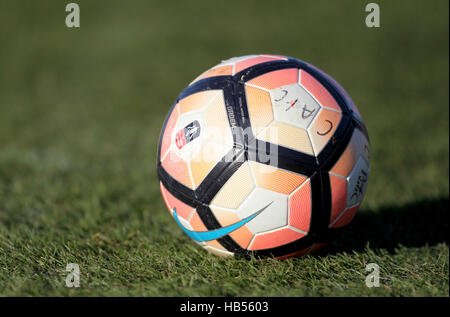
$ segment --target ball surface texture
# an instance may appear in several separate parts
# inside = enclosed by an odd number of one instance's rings
[[[367,187],[370,168],[369,157],[370,148],[368,134],[360,113],[347,93],[333,78],[312,65],[294,58],[276,55],[249,55],[228,59],[201,74],[181,92],[166,117],[158,143],[157,168],[162,196],[172,216],[184,232],[197,243],[209,251],[222,256],[270,256],[282,259],[311,253],[322,247],[351,222],[361,203]]]

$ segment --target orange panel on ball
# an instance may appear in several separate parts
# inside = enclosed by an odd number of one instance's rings
[[[300,83],[303,87],[307,89],[310,94],[323,106],[339,111],[341,111],[341,109],[335,100],[327,89],[316,79],[304,70],[301,70],[300,77]]]
[[[270,232],[256,235],[254,239],[248,249],[251,250],[255,250],[268,249],[280,246],[294,241],[306,235],[298,232],[288,228],[283,228]]]
[[[186,220],[188,220],[194,209],[193,207],[187,205],[176,198],[167,190],[161,182],[160,181],[160,186],[161,192],[167,207],[171,213],[172,211],[173,213],[173,209],[176,208],[177,214],[182,218]]]
[[[250,119],[254,133],[257,134],[273,120],[273,113],[270,95],[269,92],[264,91],[260,89],[246,85],[245,87],[247,100],[247,104],[249,112]]]
[[[203,223],[197,212],[195,211],[192,216],[189,222],[194,231],[208,231],[208,230]]]
[[[328,142],[333,135],[341,119],[342,115],[339,113],[331,110],[325,109],[321,109],[318,116],[314,120],[311,125],[308,129],[314,151],[316,156],[321,152]]]
[[[329,175],[330,179],[331,192],[332,204],[332,209],[331,213],[330,224],[334,222],[335,220],[342,212],[346,208],[347,194],[347,184],[346,180],[337,176],[331,174]]]
[[[245,69],[255,65],[258,64],[262,63],[276,60],[280,60],[282,58],[277,57],[265,56],[257,56],[259,57],[254,57],[241,61],[237,62],[235,65],[235,74]]]
[[[221,92],[208,106],[204,112],[205,116],[205,120],[208,132],[208,138],[213,140],[221,146],[226,146],[228,151],[233,144],[233,138],[225,108],[224,98]]]
[[[226,65],[222,66],[216,67],[206,71],[196,78],[191,84],[202,79],[211,77],[220,76],[225,76],[232,75],[232,65]]]
[[[356,206],[346,209],[340,217],[335,223],[331,225],[331,228],[337,228],[342,227],[350,223],[353,219],[355,215],[359,208],[359,204],[358,206]]]
[[[303,129],[295,127],[279,122],[273,122],[268,128],[263,131],[258,135],[258,139],[287,147],[310,155],[314,155],[313,149],[307,131]]]
[[[347,177],[350,173],[355,165],[359,157],[359,147],[356,134],[354,133],[347,147],[342,155],[331,170],[332,173]]]
[[[210,208],[213,213],[215,217],[222,226],[228,226],[240,221],[241,220],[235,211],[218,207],[214,206],[210,206]]]
[[[291,68],[289,69],[285,69],[273,71],[262,75],[255,78],[249,81],[250,84],[270,90],[291,84],[298,83],[298,68]]]
[[[312,203],[311,202],[311,189],[310,182],[308,179],[304,184],[291,195],[289,199],[289,225],[305,232],[309,231],[311,216]]]
[[[212,240],[210,241],[206,241],[205,244],[210,246],[221,251],[226,251],[228,252],[228,250],[227,250],[216,240]]]
[[[243,163],[239,168],[230,178],[216,195],[214,199],[212,200],[211,205],[233,209],[238,207],[241,203],[250,193],[254,187],[248,163]]]
[[[162,131],[163,134],[161,143],[160,154],[160,161],[163,158],[170,146],[170,145],[172,138],[173,129],[175,128],[176,122],[178,118],[178,105],[176,105],[173,109],[168,120],[164,131]]]
[[[274,191],[280,193],[285,194],[289,194],[297,188],[306,180],[305,176],[291,172],[279,169],[275,167],[251,161],[250,164],[256,184],[259,187]]]
[[[243,226],[236,230],[231,233],[230,232],[230,237],[243,248],[246,249],[248,246],[253,237],[253,233],[246,227],[248,226]]]
[[[201,110],[203,108],[216,96],[222,91],[218,90],[208,90],[206,91],[199,92],[188,96],[179,101],[179,105],[180,115],[188,112]]]
[[[195,187],[197,188],[211,170],[225,155],[233,147],[233,139],[226,114],[225,107],[222,94],[218,94],[214,99],[207,107],[205,111],[206,131],[201,131],[204,135],[204,140],[201,146],[201,150],[194,156],[190,164],[192,175]]]
[[[194,188],[197,188],[203,180],[212,169],[217,163],[221,156],[216,158],[215,160],[207,160],[203,159],[202,154],[203,154],[201,150],[193,159],[190,163],[193,178],[194,182]],[[212,141],[203,143],[203,147],[210,146],[216,146]]]
[[[190,177],[188,164],[179,157],[174,151],[170,150],[168,154],[161,163],[162,167],[166,170],[168,174],[181,183],[187,187],[194,189],[193,186],[191,177]]]

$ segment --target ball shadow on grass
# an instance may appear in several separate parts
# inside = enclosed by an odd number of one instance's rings
[[[351,224],[347,227],[326,247],[317,253],[317,255],[327,255],[345,252],[363,252],[368,243],[371,249],[384,249],[393,254],[398,246],[411,247],[416,247],[431,246],[441,243],[449,244],[448,229],[449,229],[448,222],[449,218],[448,214],[449,200],[448,196],[431,200],[423,200],[408,204],[400,207],[396,206],[389,206],[383,207],[377,210],[362,210],[358,212]]]

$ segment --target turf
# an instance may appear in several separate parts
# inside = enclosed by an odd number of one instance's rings
[[[377,1],[381,9],[381,29],[370,29],[365,26],[365,1],[254,1],[98,2],[78,0],[81,10],[81,29],[65,28],[65,3],[60,1],[0,1],[0,295],[89,296],[449,296],[448,206],[449,202],[449,102],[448,1]],[[315,64],[337,79],[353,97],[367,124],[372,146],[371,177],[365,201],[348,231],[317,255],[283,261],[222,259],[209,254],[190,241],[171,218],[160,196],[155,166],[157,140],[164,117],[179,92],[202,71],[229,57],[259,52],[293,56]],[[366,263],[378,263],[381,271],[380,288],[369,288],[364,284]],[[66,288],[66,263],[79,263],[81,273],[80,288]]]

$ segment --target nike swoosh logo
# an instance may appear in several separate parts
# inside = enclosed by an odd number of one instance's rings
[[[231,225],[214,230],[208,231],[193,231],[186,228],[182,225],[180,221],[176,212],[176,208],[174,208],[173,213],[174,218],[177,223],[188,236],[194,240],[199,242],[206,241],[214,240],[226,235],[236,230],[244,225],[253,219],[273,203],[273,201],[267,205],[249,216]]]

